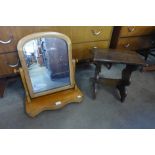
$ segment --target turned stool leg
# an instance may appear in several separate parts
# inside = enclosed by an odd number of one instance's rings
[[[101,71],[101,64],[97,64],[96,62],[95,67],[96,65],[95,69],[95,73],[94,77],[92,81],[92,88],[93,86],[92,91],[93,91],[92,94],[93,99],[97,98],[96,97],[97,89],[97,83],[99,78],[99,74]]]
[[[119,83],[118,82],[117,88],[119,91],[121,99],[121,102],[124,102],[127,95],[126,85],[127,86],[129,86],[131,82],[130,81],[131,76],[132,72],[136,70],[137,68],[137,66],[135,65],[126,65],[125,69],[123,69],[122,74],[122,78]]]

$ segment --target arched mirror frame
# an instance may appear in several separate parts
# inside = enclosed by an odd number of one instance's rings
[[[63,34],[55,32],[39,32],[41,33],[36,33],[28,35],[23,38],[19,41],[17,46],[19,58],[20,58],[21,63],[25,76],[26,82],[31,98],[39,97],[40,96],[45,95],[67,89],[72,88],[75,86],[74,71],[73,72],[72,55],[72,47],[70,38]],[[28,70],[25,59],[24,58],[23,48],[26,43],[34,39],[37,39],[42,37],[54,37],[62,39],[66,42],[68,49],[68,57],[69,63],[70,81],[70,85],[65,86],[57,88],[55,88],[51,90],[43,91],[45,92],[34,93],[32,87],[31,79],[30,79]]]

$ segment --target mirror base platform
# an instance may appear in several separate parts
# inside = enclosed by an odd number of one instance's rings
[[[83,95],[79,88],[76,85],[74,88],[66,90],[59,92],[54,93],[52,94],[39,97],[31,99],[30,103],[26,97],[26,112],[30,117],[34,117],[40,113],[46,110],[54,110],[62,108],[66,105],[70,103],[76,102],[78,103],[82,101],[83,97]]]

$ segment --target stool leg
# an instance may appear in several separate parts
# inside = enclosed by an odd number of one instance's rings
[[[96,68],[95,66],[95,75],[92,81],[92,85],[93,89],[92,87],[93,91],[92,94],[93,92],[92,96],[94,100],[96,98],[97,88],[97,83],[99,78],[99,74],[101,71],[101,65],[99,64],[95,64]]]
[[[4,92],[6,88],[7,84],[7,79],[3,78],[5,79],[0,79],[0,97],[1,99],[4,95]]]
[[[131,76],[132,72],[136,70],[137,68],[137,66],[135,65],[126,65],[126,67],[127,68],[123,69],[122,74],[122,78],[118,84],[116,88],[118,89],[120,94],[121,100],[121,102],[124,102],[127,95],[126,85],[127,86],[129,86],[131,82],[130,81]]]

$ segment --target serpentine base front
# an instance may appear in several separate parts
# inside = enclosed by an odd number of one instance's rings
[[[70,89],[55,93],[48,95],[43,96],[31,99],[31,102],[28,102],[26,98],[26,112],[29,116],[33,117],[46,110],[54,110],[59,109],[70,103],[76,102],[78,103],[82,101],[83,97],[83,95],[79,88],[76,85],[74,88]]]

